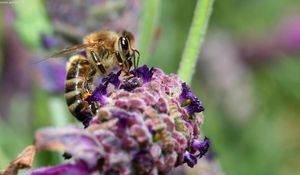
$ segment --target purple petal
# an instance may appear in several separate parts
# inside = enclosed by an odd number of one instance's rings
[[[56,46],[58,43],[57,39],[51,36],[49,36],[45,34],[41,34],[41,40],[42,46],[46,49],[50,49]]]
[[[131,73],[136,77],[142,78],[144,82],[145,83],[151,81],[152,75],[153,77],[154,70],[153,66],[150,70],[149,67],[147,65],[143,65],[145,66],[139,67],[135,69],[130,72]]]
[[[107,90],[107,85],[100,84],[93,92],[91,96],[89,96],[84,100],[87,101],[89,103],[97,101],[101,103],[102,104],[104,104],[106,101],[106,97],[104,95],[107,93],[106,88]]]
[[[210,141],[206,136],[203,142],[202,140],[202,142],[195,139],[192,140],[192,147],[198,150],[199,151],[199,155],[198,155],[200,159],[203,155],[205,155],[209,148],[210,144]]]
[[[40,64],[36,65],[36,68],[40,71],[42,75],[42,79],[41,84],[45,89],[50,91],[53,92],[63,92],[65,87],[66,71],[64,62],[50,62],[48,63]]]
[[[201,104],[198,98],[192,93],[190,88],[186,83],[182,83],[182,91],[179,97],[179,101],[180,101],[182,107],[185,107],[189,114],[192,114],[196,112],[201,112],[205,110],[205,109]]]
[[[33,172],[26,173],[26,175],[88,175],[92,173],[92,171],[90,170],[85,162],[80,160],[78,161],[72,162],[56,166],[44,168],[37,169],[32,171]]]
[[[197,113],[200,112],[204,111],[205,109],[200,103],[200,102],[198,99],[194,101],[193,100],[191,104],[185,107],[187,110],[189,114],[191,114],[197,112]]]
[[[190,167],[192,167],[197,164],[197,156],[190,153],[191,152],[185,151],[184,156],[184,163],[188,163],[186,164]]]
[[[182,83],[182,94],[181,92],[179,99],[180,97],[180,102],[183,103],[186,99],[190,99],[194,98],[193,92],[192,94],[190,87],[185,83]]]
[[[102,83],[106,84],[110,83],[114,85],[116,89],[117,88],[118,88],[121,82],[119,79],[119,77],[121,73],[121,71],[119,71],[116,73],[112,72],[106,77],[102,79]]]
[[[124,133],[126,129],[129,122],[128,121],[132,118],[131,113],[130,115],[127,111],[123,111],[119,110],[121,111],[115,111],[112,113],[112,117],[114,118],[118,118],[119,119],[117,124],[118,128],[119,134],[126,134]]]
[[[136,78],[132,78],[132,79],[128,81],[124,81],[122,85],[121,83],[120,89],[123,89],[130,92],[131,91],[138,87],[142,86],[141,85],[138,79]]]

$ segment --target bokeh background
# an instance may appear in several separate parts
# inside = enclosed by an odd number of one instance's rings
[[[257,174],[292,175],[300,174],[300,18],[300,0],[253,0],[249,1],[237,0],[216,0],[214,6],[205,40],[200,54],[192,84],[192,89],[206,106],[203,133],[212,140],[211,153],[225,175]],[[160,68],[169,73],[176,73],[178,68],[192,19],[196,1],[166,0],[157,1],[159,5],[154,12],[155,16],[154,27],[146,29],[141,26],[144,13],[148,12],[145,6],[150,1],[134,0],[88,0],[84,1],[50,0],[46,1],[36,0],[23,1],[19,0],[4,1],[0,0],[1,15],[0,28],[0,169],[4,168],[24,147],[32,143],[35,131],[40,127],[66,125],[75,121],[68,112],[63,96],[66,58],[50,59],[40,63],[36,62],[69,45],[80,43],[83,36],[93,31],[101,29],[119,30],[126,29],[133,32],[137,39],[137,47],[147,48],[139,35],[147,30],[152,32],[151,44],[145,54],[149,58],[147,64]],[[34,167],[56,164],[63,161],[61,155],[45,152],[37,155]],[[201,168],[197,167],[190,174],[199,174]]]

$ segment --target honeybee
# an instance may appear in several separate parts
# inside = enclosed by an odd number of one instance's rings
[[[93,85],[94,78],[98,75],[108,75],[114,68],[118,68],[128,74],[132,66],[137,67],[139,60],[139,52],[134,47],[134,37],[130,32],[126,31],[119,33],[111,31],[102,31],[98,32],[95,32],[88,35],[83,38],[83,44],[68,47],[51,56],[56,57],[71,53],[84,51],[85,54],[77,54],[70,57],[66,67],[67,73],[65,85],[65,97],[69,110],[74,117],[85,124],[90,117],[96,113],[97,106],[89,105],[84,99],[91,94],[94,88]]]

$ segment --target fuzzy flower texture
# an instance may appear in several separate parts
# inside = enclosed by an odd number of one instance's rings
[[[86,101],[90,103],[97,101],[100,106],[96,115],[90,120],[85,122],[86,129],[79,128],[72,126],[64,128],[48,128],[40,130],[36,136],[36,146],[38,150],[48,150],[63,151],[73,158],[65,164],[34,170],[28,173],[33,175],[46,174],[65,174],[69,175],[102,174],[119,174],[123,175],[132,174],[167,174],[174,168],[181,165],[186,164],[191,167],[197,164],[197,160],[203,156],[208,150],[210,143],[209,139],[205,138],[201,141],[200,126],[202,122],[202,117],[201,113],[204,109],[197,97],[194,96],[187,84],[183,82],[174,74],[168,75],[164,74],[163,71],[157,68],[150,68],[145,65],[131,71],[132,77],[122,76],[121,72],[113,73],[101,79],[100,84]]]

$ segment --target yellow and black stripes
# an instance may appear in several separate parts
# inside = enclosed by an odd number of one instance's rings
[[[84,100],[88,94],[92,92],[93,88],[93,78],[96,73],[95,69],[90,63],[87,59],[87,58],[82,55],[76,55],[72,56],[67,64],[67,76],[65,84],[65,96],[69,111],[80,121],[83,122],[86,118],[87,116],[92,115],[92,112],[87,102],[85,101]]]

